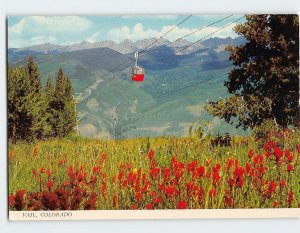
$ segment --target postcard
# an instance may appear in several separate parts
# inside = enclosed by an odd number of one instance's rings
[[[290,14],[271,14],[181,15],[145,15],[7,16],[7,92],[8,140],[8,207],[10,220],[73,220],[96,219],[178,219],[185,218],[300,217],[300,182],[299,49],[299,16]]]

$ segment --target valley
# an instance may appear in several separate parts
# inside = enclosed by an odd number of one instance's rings
[[[243,132],[218,119],[213,118],[207,114],[203,108],[204,104],[210,99],[220,99],[228,94],[224,85],[228,72],[232,67],[228,59],[228,54],[224,49],[227,44],[238,44],[243,42],[243,38],[232,39],[212,38],[194,46],[184,53],[178,53],[178,49],[190,43],[186,41],[171,42],[164,40],[141,55],[140,64],[146,71],[145,76],[145,82],[135,83],[131,81],[131,64],[129,59],[133,56],[131,52],[135,49],[144,49],[153,39],[142,41],[132,42],[128,40],[121,42],[118,46],[114,43],[96,43],[92,45],[88,43],[83,43],[79,46],[67,46],[43,45],[20,49],[8,49],[8,60],[10,65],[25,65],[28,55],[33,55],[34,61],[38,64],[42,74],[42,81],[44,85],[49,74],[54,79],[56,70],[61,66],[66,74],[70,77],[75,93],[82,93],[81,101],[78,105],[78,111],[84,114],[79,126],[80,134],[84,136],[111,139],[169,135],[180,136],[187,136],[191,125],[198,122],[201,126],[208,121],[213,134],[228,132],[233,135],[243,134]],[[113,69],[123,63],[119,68]]]

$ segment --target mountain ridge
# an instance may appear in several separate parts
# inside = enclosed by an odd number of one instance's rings
[[[58,45],[50,43],[47,43],[36,45],[20,48],[8,48],[10,53],[18,53],[31,52],[35,54],[57,54],[67,52],[89,49],[106,47],[114,50],[120,53],[125,54],[130,53],[150,47],[149,49],[165,45],[176,50],[185,46],[191,46],[184,53],[190,53],[196,50],[209,47],[210,48],[216,48],[222,44],[232,44],[234,45],[242,43],[246,40],[242,37],[238,37],[234,38],[229,37],[225,38],[214,37],[203,41],[199,41],[198,43],[191,42],[185,39],[180,38],[174,41],[173,42],[163,38],[158,39],[156,38],[151,38],[134,41],[127,39],[117,43],[111,40],[106,40],[94,42],[84,41],[79,43],[75,43],[70,45]]]

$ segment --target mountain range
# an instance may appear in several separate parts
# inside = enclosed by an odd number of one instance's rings
[[[120,43],[109,41],[102,41],[93,43],[85,42],[65,46],[49,44],[45,44],[22,48],[8,48],[8,61],[11,66],[26,64],[28,55],[32,55],[34,60],[38,64],[42,74],[42,80],[44,84],[49,74],[53,80],[59,67],[63,67],[64,72],[70,77],[73,85],[74,91],[82,93],[78,109],[85,116],[80,123],[80,133],[87,137],[115,138],[168,135],[184,136],[188,134],[188,130],[192,124],[210,121],[212,132],[229,132],[233,134],[241,134],[242,132],[218,119],[210,117],[202,108],[208,99],[218,99],[228,95],[227,91],[224,85],[228,71],[233,67],[228,59],[230,54],[223,49],[228,45],[236,46],[245,43],[245,39],[241,37],[229,38],[212,38],[196,43],[181,39],[173,42],[163,39],[158,40],[153,38],[136,41],[125,40]],[[135,83],[131,81],[131,71],[133,52],[144,50],[140,55],[139,65],[145,69],[145,81],[141,83]]]
[[[40,54],[58,54],[66,52],[98,48],[109,48],[123,54],[131,53],[137,51],[142,50],[146,48],[151,45],[151,49],[162,46],[166,46],[175,49],[175,51],[180,49],[184,46],[191,46],[183,51],[182,54],[187,54],[203,48],[214,49],[219,49],[223,46],[229,44],[234,46],[245,42],[244,37],[239,37],[232,39],[230,36],[224,39],[215,37],[197,43],[191,42],[185,39],[180,39],[173,41],[173,42],[163,38],[154,38],[139,40],[134,42],[128,39],[126,39],[119,43],[109,40],[94,42],[82,41],[84,42],[67,45],[57,45],[48,43],[37,45],[21,48],[9,48],[9,54],[27,53]]]

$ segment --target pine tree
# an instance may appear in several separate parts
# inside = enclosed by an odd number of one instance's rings
[[[12,142],[16,142],[18,140],[32,139],[31,129],[33,122],[32,115],[28,106],[30,105],[30,100],[29,96],[30,92],[30,80],[29,75],[26,69],[19,67],[13,68],[9,66],[8,69],[8,137]]]
[[[30,92],[27,97],[31,100],[28,104],[29,111],[33,120],[30,130],[31,132],[31,138],[33,139],[38,138],[36,139],[41,139],[45,137],[45,132],[43,131],[47,128],[46,115],[46,111],[45,106],[47,101],[46,100],[43,95],[43,91],[41,83],[41,74],[40,72],[37,64],[33,62],[33,58],[31,56],[28,58],[28,62],[26,68],[29,75],[30,82],[30,86],[29,88]]]
[[[205,109],[211,114],[222,118],[238,127],[241,126],[245,129],[258,127],[267,121],[273,121],[275,125],[286,127],[289,125],[299,125],[299,108],[298,104],[299,94],[299,17],[295,15],[246,15],[247,22],[240,25],[236,26],[235,31],[240,35],[245,37],[247,41],[244,45],[236,47],[229,46],[227,49],[230,53],[230,59],[236,67],[229,72],[228,79],[225,84],[230,94],[232,94],[229,98],[207,104]]]
[[[70,79],[64,75],[62,68],[60,68],[57,74],[54,92],[54,99],[52,102],[51,106],[53,109],[53,119],[52,126],[54,133],[54,137],[63,137],[74,131],[76,125],[76,121],[75,102],[73,96],[73,90]]]
[[[45,104],[46,116],[45,114],[46,124],[44,128],[44,133],[45,137],[52,137],[54,136],[53,129],[53,110],[52,105],[54,98],[53,99],[54,92],[54,88],[52,84],[51,77],[49,74],[47,81],[44,91],[43,98],[44,98],[46,103]]]

